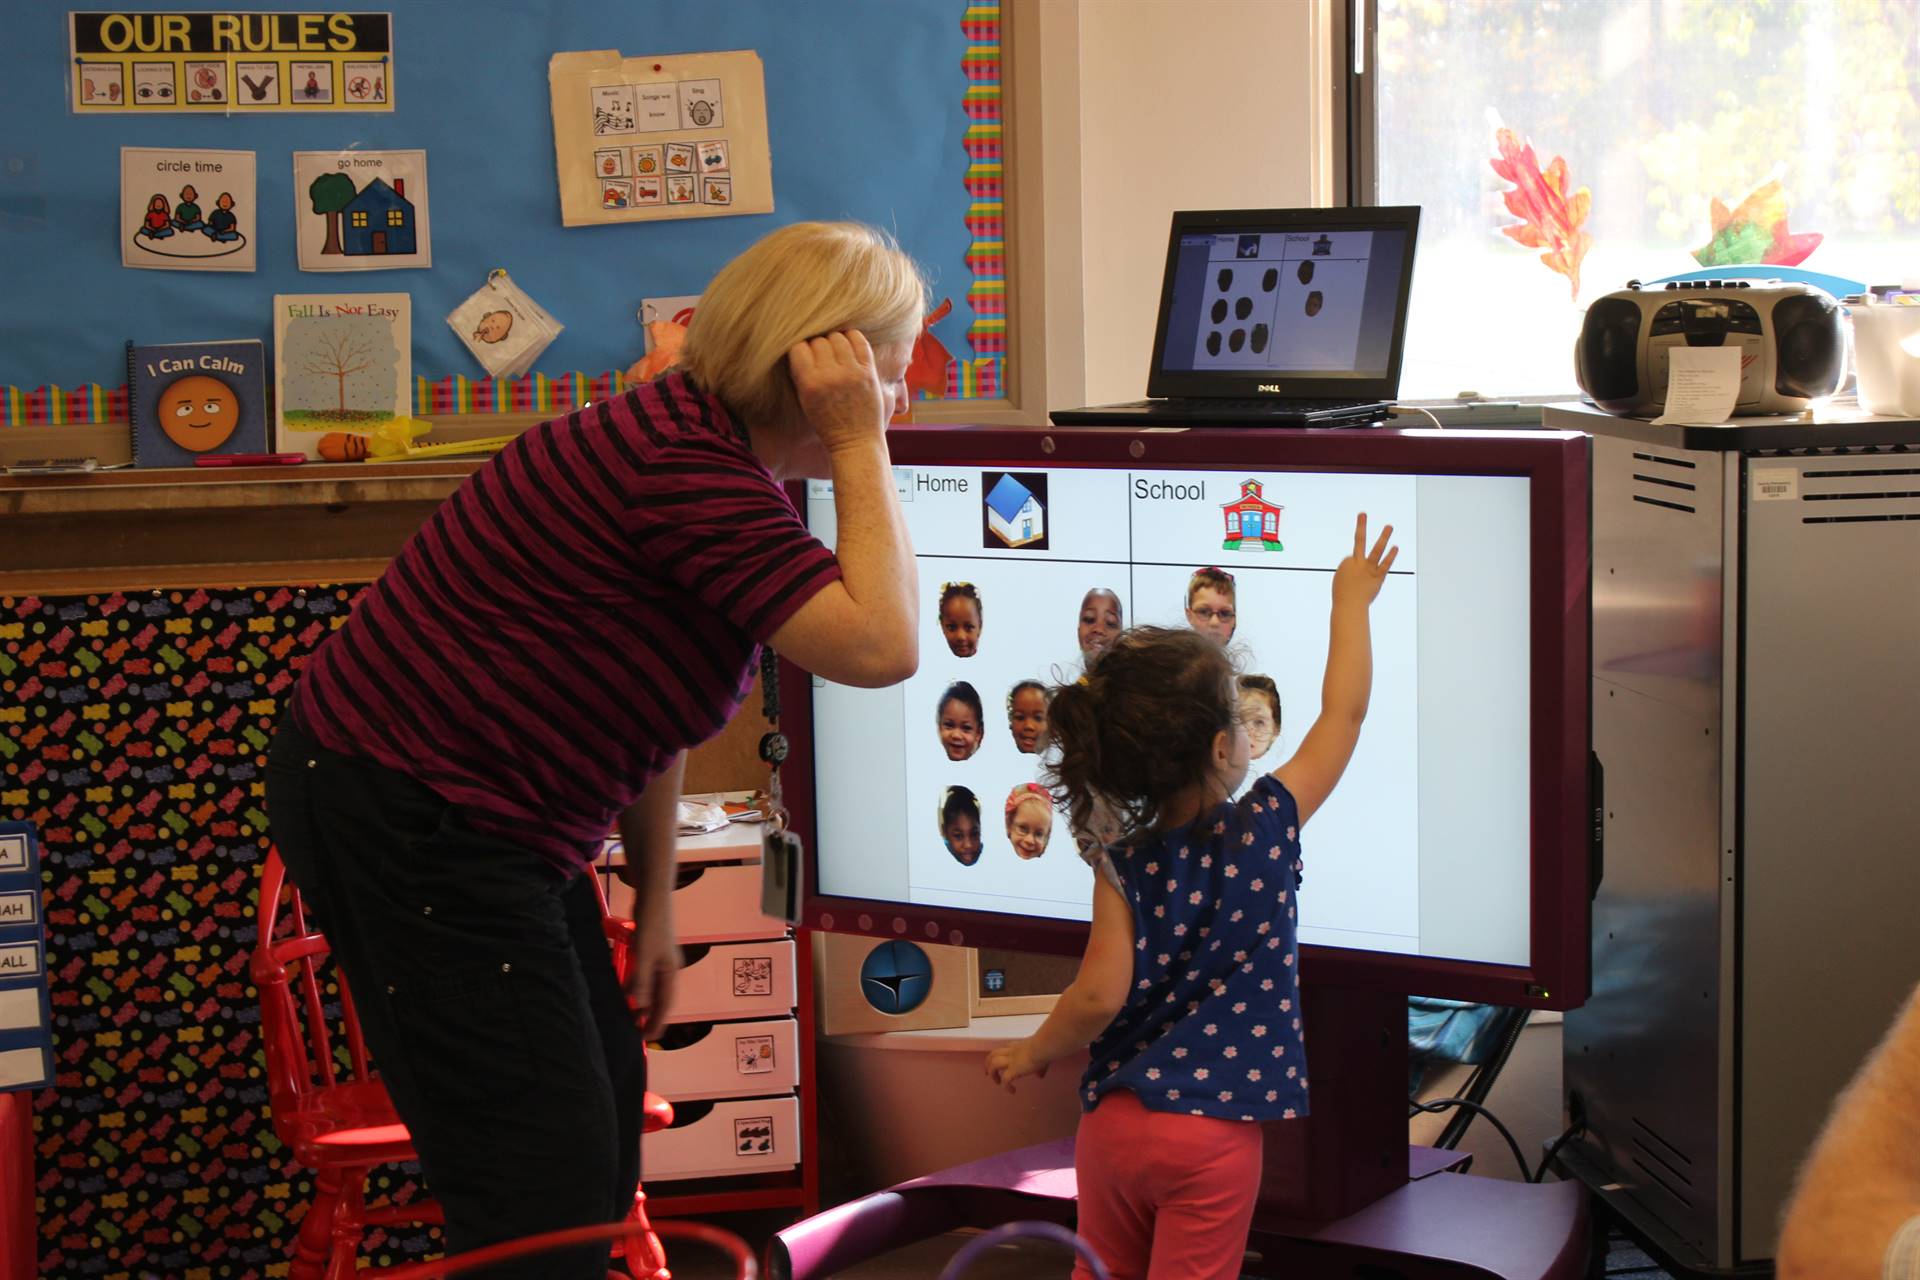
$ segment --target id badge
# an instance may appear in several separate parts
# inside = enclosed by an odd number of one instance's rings
[[[789,926],[798,927],[800,920],[800,895],[802,844],[795,832],[769,823],[762,838],[762,878],[761,909],[763,915],[784,920]]]

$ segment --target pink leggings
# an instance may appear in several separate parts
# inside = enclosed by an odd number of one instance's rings
[[[1115,1280],[1235,1280],[1239,1275],[1262,1168],[1262,1129],[1256,1124],[1149,1110],[1129,1091],[1115,1090],[1081,1118],[1077,1132],[1078,1231],[1101,1257]],[[1091,1280],[1091,1272],[1079,1262],[1073,1280]]]

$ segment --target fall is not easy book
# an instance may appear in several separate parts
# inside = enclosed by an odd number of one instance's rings
[[[409,295],[402,293],[327,293],[274,296],[275,370],[275,449],[321,458],[320,441],[330,434],[370,437],[411,416],[411,340]]]
[[[260,339],[157,344],[127,343],[131,451],[136,467],[192,467],[197,456],[212,454],[255,454],[267,452],[266,352]]]

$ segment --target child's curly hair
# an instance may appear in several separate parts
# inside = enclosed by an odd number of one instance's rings
[[[948,602],[954,599],[961,599],[969,601],[973,604],[977,617],[984,619],[983,603],[975,585],[969,582],[962,581],[944,583],[937,607],[937,612],[943,612]]]
[[[985,723],[983,702],[974,686],[968,681],[956,681],[945,689],[936,707],[936,724],[944,714],[944,708],[950,702],[958,702],[971,712],[977,727],[984,731]]]
[[[947,788],[943,795],[940,811],[940,824],[942,831],[963,816],[972,818],[977,828],[981,821],[980,805],[974,792],[967,787],[955,785]]]
[[[1044,698],[1051,700],[1051,695],[1047,687],[1042,681],[1035,679],[1023,679],[1011,687],[1006,697],[1007,714],[1012,715],[1015,698],[1022,692],[1030,689],[1041,693]]]
[[[1157,830],[1163,808],[1175,794],[1207,779],[1215,735],[1233,727],[1237,713],[1236,671],[1222,647],[1191,630],[1141,626],[1123,632],[1091,665],[1082,681],[1055,688],[1048,714],[1052,751],[1046,778],[1077,830],[1091,830],[1102,805],[1118,826],[1117,842],[1130,843]]]

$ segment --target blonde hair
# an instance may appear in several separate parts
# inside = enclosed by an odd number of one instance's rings
[[[748,425],[799,421],[800,409],[786,365],[787,352],[798,341],[841,330],[858,329],[875,346],[914,341],[922,330],[929,287],[917,265],[886,232],[855,222],[800,222],[769,233],[722,268],[699,298],[681,350],[679,365],[700,387],[717,396]]]

